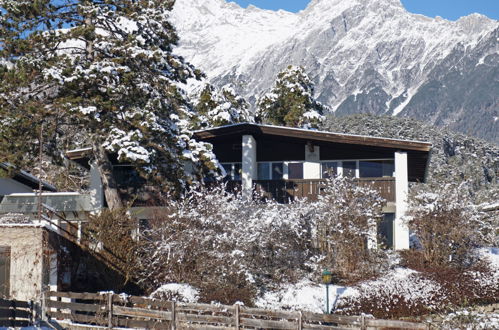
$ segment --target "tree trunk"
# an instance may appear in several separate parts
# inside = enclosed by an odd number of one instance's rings
[[[104,195],[109,209],[112,210],[123,208],[123,204],[118,192],[116,182],[113,175],[112,166],[106,151],[102,146],[95,142],[93,149],[96,160],[97,168],[99,172],[103,187]]]

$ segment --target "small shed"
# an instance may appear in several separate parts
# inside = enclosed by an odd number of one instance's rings
[[[51,236],[56,235],[48,226],[41,224],[27,223],[10,223],[3,221],[0,224],[0,298],[4,298],[20,300],[37,300],[40,296],[43,290],[50,289],[57,290],[57,252],[51,244]]]

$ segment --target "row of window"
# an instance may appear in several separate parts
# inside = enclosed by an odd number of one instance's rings
[[[327,161],[321,162],[321,178],[328,178],[335,175],[357,178],[380,177],[394,177],[394,160],[349,160],[347,161]],[[258,180],[304,179],[304,162],[258,162],[257,165]],[[242,167],[242,163],[221,163],[229,179],[237,181],[241,180]]]

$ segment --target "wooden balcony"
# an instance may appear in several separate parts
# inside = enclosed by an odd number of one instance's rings
[[[293,180],[254,180],[253,182],[257,191],[267,198],[276,200],[280,203],[287,203],[297,198],[306,198],[312,200],[316,200],[318,196],[325,187],[328,181],[320,179],[298,179]],[[356,183],[362,186],[371,186],[380,192],[381,196],[389,202],[395,202],[395,179],[392,177],[386,177],[382,178],[366,178],[356,179]],[[228,184],[228,190],[240,189],[240,181],[230,181]]]

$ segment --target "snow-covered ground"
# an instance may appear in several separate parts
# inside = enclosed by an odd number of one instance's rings
[[[396,295],[407,302],[415,304],[422,303],[430,309],[438,307],[436,304],[445,298],[440,291],[441,287],[438,283],[426,278],[414,270],[398,267],[387,274],[377,279],[363,282],[354,287],[350,287],[334,285],[329,285],[329,305],[333,312],[341,301],[357,298],[361,295],[372,295],[373,298],[381,293],[384,296]],[[300,310],[321,313],[325,311],[326,299],[326,289],[324,285],[308,280],[303,280],[295,284],[287,284],[275,291],[267,292],[256,301],[256,306],[262,308],[275,309]],[[152,296],[157,296],[161,294],[169,294],[178,295],[184,302],[196,302],[198,298],[198,290],[187,285],[169,284],[159,288]],[[481,258],[489,262],[495,276],[486,280],[496,280],[499,284],[499,248],[482,248],[477,251]],[[474,313],[475,317],[494,322],[499,322],[499,316],[493,314],[486,316],[479,313]],[[461,318],[472,312],[460,311],[448,315],[449,322],[457,318]]]

